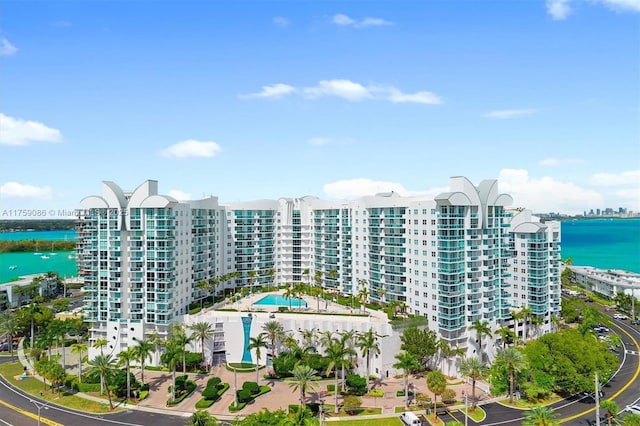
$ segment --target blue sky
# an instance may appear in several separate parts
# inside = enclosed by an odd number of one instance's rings
[[[146,179],[158,179],[161,191],[184,199],[213,194],[223,202],[310,195],[333,199],[393,190],[406,194],[434,194],[447,189],[449,176],[464,175],[477,184],[484,179],[499,179],[500,190],[514,195],[515,204],[541,212],[578,213],[592,208],[625,207],[640,212],[640,0],[531,0],[527,1],[225,2],[120,1],[116,2],[3,2],[0,34],[0,214],[13,209],[74,209],[84,196],[99,193],[101,180],[111,180],[130,190]]]

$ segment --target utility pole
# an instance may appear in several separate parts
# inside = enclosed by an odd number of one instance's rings
[[[595,412],[596,416],[596,426],[600,426],[600,413],[599,404],[600,394],[599,396],[600,391],[600,387],[598,379],[598,374],[596,370],[595,375],[595,400],[596,408]]]
[[[465,396],[464,394],[465,400],[465,426],[468,426],[468,419],[469,415],[468,410],[468,392],[465,392]]]

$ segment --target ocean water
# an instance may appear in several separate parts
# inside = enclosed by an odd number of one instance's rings
[[[563,221],[561,225],[562,240],[561,251],[562,260],[571,258],[574,265],[583,266],[592,266],[604,269],[620,269],[640,273],[640,217],[631,219],[596,219]]]
[[[604,269],[620,269],[640,273],[640,218],[635,219],[604,219],[572,220],[562,221],[562,259],[571,258],[575,265],[596,267]],[[0,253],[0,283],[4,283],[23,275],[53,271],[67,277],[76,276],[78,271],[76,259],[69,259],[70,252],[61,252],[46,259],[32,253]],[[59,231],[0,232],[0,240],[74,240],[76,236],[75,230],[63,230]],[[39,249],[43,254],[48,255],[47,246]]]

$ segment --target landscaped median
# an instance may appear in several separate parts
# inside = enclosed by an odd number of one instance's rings
[[[93,413],[104,413],[121,411],[118,409],[111,411],[106,401],[102,403],[90,400],[73,395],[65,391],[59,391],[50,387],[39,380],[31,376],[24,378],[23,374],[24,370],[22,364],[18,362],[0,364],[0,373],[9,383],[25,392],[50,403],[81,411]]]
[[[202,393],[202,398],[195,404],[195,408],[199,410],[208,408],[220,398],[229,388],[229,383],[223,383],[219,377],[213,377],[208,380],[205,388]]]
[[[238,402],[237,407],[234,401],[229,407],[229,411],[236,412],[242,410],[246,405],[254,400],[260,396],[267,393],[271,391],[271,388],[268,386],[260,386],[255,382],[244,382],[241,390],[237,390],[236,398]]]

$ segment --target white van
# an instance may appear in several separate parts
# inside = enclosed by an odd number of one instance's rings
[[[411,412],[404,412],[400,415],[400,419],[405,425],[414,426],[421,426],[422,424],[421,420],[418,417],[415,413]]]

